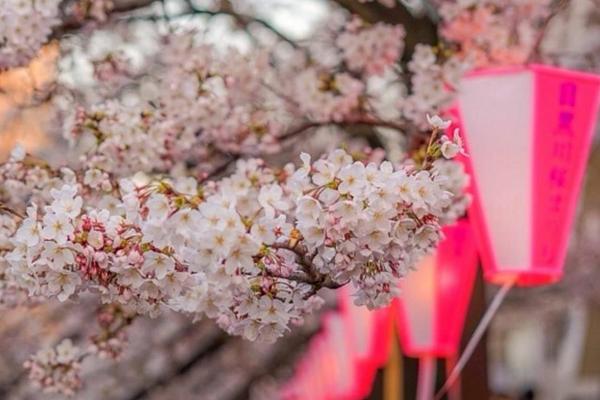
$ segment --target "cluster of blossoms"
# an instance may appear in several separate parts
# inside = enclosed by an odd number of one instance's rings
[[[247,57],[232,49],[222,52],[210,46],[195,46],[192,34],[170,38],[174,41],[161,56],[161,64],[167,66],[161,73],[161,79],[152,83],[155,89],[132,105],[125,100],[110,100],[79,108],[69,116],[65,136],[82,151],[81,161],[87,167],[126,174],[142,171],[168,171],[178,163],[186,161],[203,166],[212,162],[213,154],[251,154],[271,152],[279,148],[275,140],[282,132],[287,112],[281,100],[263,86],[261,71],[268,70],[266,57]]]
[[[527,61],[538,42],[540,33],[540,26],[549,15],[551,0],[518,0],[514,1],[496,0],[474,0],[446,1],[438,1],[440,5],[440,12],[443,22],[441,33],[445,39],[454,42],[459,46],[458,53],[460,57],[467,58],[470,63],[477,66],[522,64]]]
[[[82,383],[80,378],[82,353],[80,349],[73,345],[70,340],[66,339],[54,348],[42,349],[25,362],[25,368],[28,370],[30,379],[47,393],[60,393],[69,396],[74,395],[79,389]]]
[[[127,337],[125,329],[133,322],[135,315],[125,310],[121,307],[115,304],[110,304],[101,308],[97,314],[97,321],[101,330],[98,334],[91,336],[91,344],[88,350],[90,354],[94,354],[104,359],[119,359],[123,351],[127,341]]]
[[[411,73],[412,91],[407,97],[401,100],[400,105],[407,119],[420,126],[428,126],[425,117],[430,110],[436,110],[449,105],[453,99],[454,91],[458,86],[460,79],[467,68],[467,64],[454,57],[445,58],[438,55],[442,50],[427,45],[419,44],[415,48],[413,56],[408,65],[408,69]]]
[[[60,23],[59,17],[59,8],[60,0],[21,0],[17,1],[5,1],[0,8],[0,70],[21,65],[29,61],[46,42],[54,27]]]
[[[293,92],[299,103],[300,111],[312,120],[325,122],[329,121],[342,122],[350,115],[359,114],[366,86],[362,81],[355,78],[350,74],[345,72],[333,73],[318,67],[304,69],[298,76]]]
[[[69,7],[61,12],[61,7],[66,3],[59,0],[10,0],[3,2],[0,11],[0,71],[9,68],[21,66],[27,64],[32,58],[36,56],[40,48],[47,43],[54,29],[58,27],[61,23],[62,12],[69,15],[69,18],[82,22],[86,19],[93,19],[101,22],[107,20],[107,13],[113,8],[112,0],[79,0],[69,3]]]
[[[103,359],[119,359],[126,343],[126,334],[125,329],[134,321],[135,315],[127,312],[116,304],[102,306],[97,313],[97,321],[101,329],[99,333],[91,337],[91,342],[87,350],[73,345],[70,339],[62,340],[58,345],[40,350],[29,358],[24,364],[31,380],[46,393],[58,393],[68,396],[72,396],[78,392],[82,385],[81,373],[83,360],[90,356],[95,355]]]
[[[371,27],[358,27],[347,29],[338,45],[342,54],[341,61],[352,70],[347,72],[315,63],[300,51],[289,60],[273,62],[278,56],[276,52],[258,51],[248,55],[234,49],[222,49],[199,42],[194,31],[163,36],[165,51],[156,56],[161,69],[155,75],[160,78],[147,80],[133,105],[130,98],[104,101],[73,107],[70,102],[65,136],[80,149],[84,166],[122,174],[153,170],[168,171],[184,160],[206,171],[205,165],[214,164],[215,157],[225,154],[255,154],[273,153],[281,148],[280,140],[290,131],[309,123],[340,123],[368,118],[376,121],[370,114],[367,78],[391,70],[401,54],[403,31],[401,27],[378,24]],[[115,79],[120,80],[129,66],[108,68],[116,74]],[[121,56],[104,53],[101,58],[113,60]],[[346,42],[355,44],[346,51]],[[376,40],[378,36],[387,37],[386,41]]]
[[[86,291],[98,293],[103,303],[119,304],[130,313],[156,315],[163,308],[214,318],[228,332],[254,339],[272,340],[284,333],[290,322],[300,322],[302,317],[321,303],[315,292],[322,287],[337,287],[350,283],[354,286],[357,303],[377,307],[387,304],[398,292],[398,279],[405,275],[420,257],[432,249],[439,239],[441,225],[463,213],[466,202],[462,193],[466,182],[462,168],[442,157],[455,155],[449,139],[443,136],[428,150],[433,161],[424,168],[411,161],[395,169],[390,162],[370,163],[357,161],[340,149],[312,163],[308,155],[302,155],[303,166],[297,170],[290,164],[279,170],[268,169],[261,160],[238,160],[235,174],[220,181],[200,183],[192,178],[143,182],[125,178],[111,184],[109,175],[95,168],[80,175],[65,169],[58,174],[63,184],[51,189],[45,206],[32,204],[3,252],[7,265],[5,273],[31,295],[66,300]],[[14,175],[14,170],[28,168],[23,158],[14,156],[6,169]]]
[[[343,53],[343,58],[349,70],[359,73],[365,73],[368,75],[381,75],[398,61],[403,51],[403,41],[405,34],[404,28],[400,25],[390,26],[392,25],[377,24],[372,27],[366,27],[360,19],[355,19],[350,22],[346,28],[338,37],[336,43]]]
[[[146,56],[157,61],[159,69],[144,81],[133,104],[130,97],[94,102],[77,107],[68,102],[69,113],[64,134],[79,149],[83,166],[123,175],[144,171],[173,171],[183,164],[196,166],[199,172],[210,171],[210,167],[231,154],[257,155],[279,151],[290,132],[301,132],[303,127],[364,122],[377,126],[376,104],[385,103],[385,95],[373,89],[371,79],[387,75],[396,76],[397,62],[402,55],[404,31],[402,27],[383,24],[365,26],[353,19],[331,44],[339,59],[332,65],[317,62],[319,57],[300,50],[282,57],[275,51],[258,50],[248,55],[233,48],[223,49],[199,41],[196,32],[175,33],[159,38],[165,45],[164,52]],[[465,66],[453,59],[444,61],[429,47],[418,47],[409,69],[413,76],[410,93],[399,101],[396,113],[387,125],[401,126],[409,123],[426,132],[427,126],[424,116],[428,112],[438,112],[451,100],[451,91]],[[103,52],[99,60],[109,60],[109,74],[103,82],[120,81],[132,71],[132,65],[115,61],[124,59],[119,49],[115,54]],[[405,94],[406,89],[397,87],[398,94]]]
[[[78,108],[73,115],[72,126],[66,134],[73,144],[77,143],[81,150],[80,161],[87,167],[93,169],[97,168],[109,172],[120,171],[125,174],[132,174],[138,171],[147,171],[153,168],[164,171],[163,164],[169,160],[169,147],[166,145],[170,136],[159,129],[153,129],[155,120],[150,109],[142,106],[134,106],[126,107],[120,102],[116,100],[110,100],[87,109]]]

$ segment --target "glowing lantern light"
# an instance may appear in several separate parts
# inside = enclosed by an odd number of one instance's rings
[[[479,242],[486,278],[495,283],[514,282],[523,285],[543,284],[558,281],[561,277],[569,236],[594,127],[599,100],[600,76],[535,65],[526,67],[478,71],[463,79],[458,98],[458,109],[472,169],[474,200],[470,215]]]
[[[325,359],[325,369],[331,374],[330,383],[329,399],[336,400],[353,399],[353,389],[355,378],[355,373],[351,356],[351,353],[345,330],[344,321],[341,315],[337,313],[332,313],[325,316],[324,323],[327,334],[326,350],[323,352]]]
[[[445,238],[441,241],[435,253],[422,260],[417,269],[409,274],[401,284],[402,295],[394,301],[402,350],[407,355],[419,358],[419,379],[417,389],[417,400],[428,400],[432,399],[435,383],[435,357],[453,359],[458,351],[464,323],[476,273],[478,260],[474,236],[468,223],[464,220],[443,229]]]
[[[349,289],[341,289],[340,294],[340,312],[330,312],[323,317],[323,330],[311,340],[308,351],[297,365],[295,375],[282,390],[282,398],[288,400],[357,400],[365,398],[370,392],[376,371],[386,362],[389,350],[391,326],[391,316],[389,307],[370,312],[366,307],[353,305]]]
[[[454,356],[458,350],[464,322],[469,303],[477,268],[477,254],[474,236],[467,221],[462,220],[451,226],[447,226],[443,230],[445,237],[440,243],[435,253],[425,258],[419,265],[416,271],[411,272],[401,284],[402,294],[395,302],[396,312],[402,349],[405,354],[414,357],[447,357]]]
[[[367,307],[354,305],[349,289],[345,287],[339,291],[340,312],[344,322],[344,332],[346,336],[347,350],[350,354],[354,368],[354,383],[349,398],[360,399],[367,397],[370,392],[377,369],[383,366],[387,360],[389,352],[391,327],[389,307],[370,311]]]
[[[389,307],[374,311],[354,305],[347,289],[340,290],[340,311],[324,315],[323,331],[312,339],[307,353],[298,364],[295,375],[282,391],[282,398],[289,400],[356,400],[365,398],[370,392],[376,371],[386,363],[389,353],[392,316],[398,321],[402,346],[406,354],[419,357],[451,357],[457,352],[477,266],[476,247],[471,229],[466,221],[459,221],[455,225],[444,228],[445,239],[441,242],[435,254],[426,258],[417,270],[408,275],[402,284],[403,294]],[[422,400],[432,396],[421,396]]]
[[[326,336],[322,333],[317,335],[311,340],[307,351],[298,364],[292,380],[288,382],[282,390],[281,397],[287,400],[300,400],[309,398],[317,400],[327,400],[328,392],[327,382],[331,379],[330,371],[327,370],[327,364],[325,358],[327,351],[326,346],[328,345]]]
[[[355,386],[356,378],[351,349],[349,345],[345,330],[345,321],[341,314],[333,312],[324,316],[324,331],[311,341],[309,352],[303,359],[298,367],[296,374],[292,382],[283,389],[282,398],[292,400],[312,399],[317,400],[352,400],[357,399]]]

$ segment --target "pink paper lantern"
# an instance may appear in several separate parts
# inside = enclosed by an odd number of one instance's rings
[[[339,291],[340,311],[326,314],[323,318],[323,330],[311,340],[308,350],[296,367],[295,375],[282,390],[282,398],[288,400],[359,400],[364,398],[370,393],[376,372],[387,360],[390,342],[391,321],[389,308],[370,311],[365,307],[360,307],[353,304],[349,289],[345,288]]]
[[[287,400],[301,400],[310,398],[317,400],[327,400],[329,391],[328,382],[331,378],[330,372],[326,361],[328,340],[325,333],[321,332],[314,337],[310,342],[307,350],[298,364],[293,378],[281,389],[281,398]]]
[[[311,341],[308,354],[304,356],[297,368],[294,378],[282,391],[282,398],[289,400],[352,400],[359,399],[356,394],[356,378],[352,354],[352,350],[349,345],[345,330],[345,323],[342,315],[336,312],[330,312],[323,317],[323,330]]]
[[[332,313],[325,316],[324,320],[324,324],[327,334],[326,349],[324,352],[325,364],[325,368],[330,375],[329,384],[329,395],[327,398],[333,400],[349,400],[354,399],[355,379],[356,379],[355,372],[350,345],[345,330],[344,318],[338,313]]]
[[[403,353],[413,357],[450,357],[455,355],[459,348],[464,323],[476,274],[478,260],[474,236],[467,221],[463,220],[444,228],[445,239],[441,241],[435,253],[425,258],[419,265],[416,271],[411,272],[401,283],[402,295],[394,303]]]
[[[363,399],[371,392],[372,386],[377,370],[385,364],[389,354],[391,327],[390,311],[388,307],[375,310],[370,310],[363,306],[355,306],[349,288],[345,287],[339,290],[340,313],[344,321],[344,330],[349,353],[354,367],[354,376],[353,387],[350,393],[350,399]]]
[[[562,275],[568,240],[593,133],[600,96],[600,77],[593,75],[536,65],[517,68],[485,70],[473,73],[463,80],[458,96],[458,109],[465,139],[473,181],[474,200],[470,213],[480,247],[486,279],[495,283],[515,282],[522,285],[536,285],[558,281]]]

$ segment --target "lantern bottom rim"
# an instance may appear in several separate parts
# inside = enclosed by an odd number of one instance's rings
[[[486,281],[493,284],[502,285],[512,282],[519,286],[536,286],[553,284],[558,282],[562,277],[563,273],[553,268],[535,268],[526,270],[513,268],[515,269],[506,269],[490,271],[485,271],[484,276]]]
[[[406,346],[401,344],[401,348],[405,356],[416,358],[427,357],[446,358],[454,356],[458,353],[458,343],[455,345],[446,344],[442,344],[435,346]]]

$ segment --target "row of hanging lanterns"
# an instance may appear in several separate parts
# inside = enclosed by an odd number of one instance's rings
[[[317,400],[356,400],[365,398],[371,390],[376,371],[386,363],[389,354],[391,318],[389,307],[373,311],[354,305],[348,290],[341,289],[338,296],[340,305],[339,311],[332,311],[323,316],[323,328],[311,341],[308,349],[297,366],[294,378],[284,387],[281,398],[289,400],[313,399]]]
[[[476,272],[477,260],[475,241],[468,223],[464,220],[444,228],[444,239],[434,254],[424,259],[417,270],[402,283],[403,296],[395,300],[390,307],[372,311],[354,304],[349,291],[343,288],[339,294],[339,311],[326,314],[323,319],[323,329],[311,342],[308,350],[297,368],[295,377],[284,389],[283,398],[290,400],[302,399],[329,400],[356,400],[365,398],[370,392],[376,372],[386,363],[390,350],[392,323],[396,323],[402,348],[406,354],[418,358],[425,363],[437,357],[454,357],[458,350],[464,321]]]
[[[401,284],[402,295],[395,300],[394,309],[402,349],[405,354],[419,359],[419,379],[417,399],[432,399],[435,382],[436,357],[453,360],[458,352],[464,324],[476,275],[478,260],[475,239],[469,224],[466,220],[462,220],[443,229],[444,238],[440,243],[435,253],[422,260],[416,270],[407,276]]]
[[[436,252],[422,260],[416,270],[407,276],[401,285],[403,295],[395,300],[394,309],[403,351],[406,355],[418,358],[431,356],[444,358],[455,355],[458,348],[475,278],[477,265],[477,255],[474,237],[467,221],[463,220],[451,226],[445,227],[443,231],[445,238],[440,244]]]
[[[567,247],[592,138],[600,99],[600,76],[537,65],[524,67],[492,69],[475,72],[463,79],[454,111],[467,147],[467,169],[472,177],[473,202],[469,212],[472,229],[465,220],[444,229],[445,237],[434,254],[424,259],[418,268],[402,282],[402,294],[390,307],[373,312],[354,306],[347,291],[341,294],[340,312],[327,314],[322,332],[313,340],[294,377],[283,393],[285,399],[350,400],[363,398],[370,392],[375,371],[384,364],[389,353],[390,317],[397,323],[402,350],[409,356],[418,357],[427,368],[420,369],[420,375],[434,374],[435,357],[452,358],[457,354],[480,255],[486,281],[495,284],[541,285],[557,282],[562,276]],[[433,398],[433,376],[421,376],[425,384],[419,390],[419,399]]]

